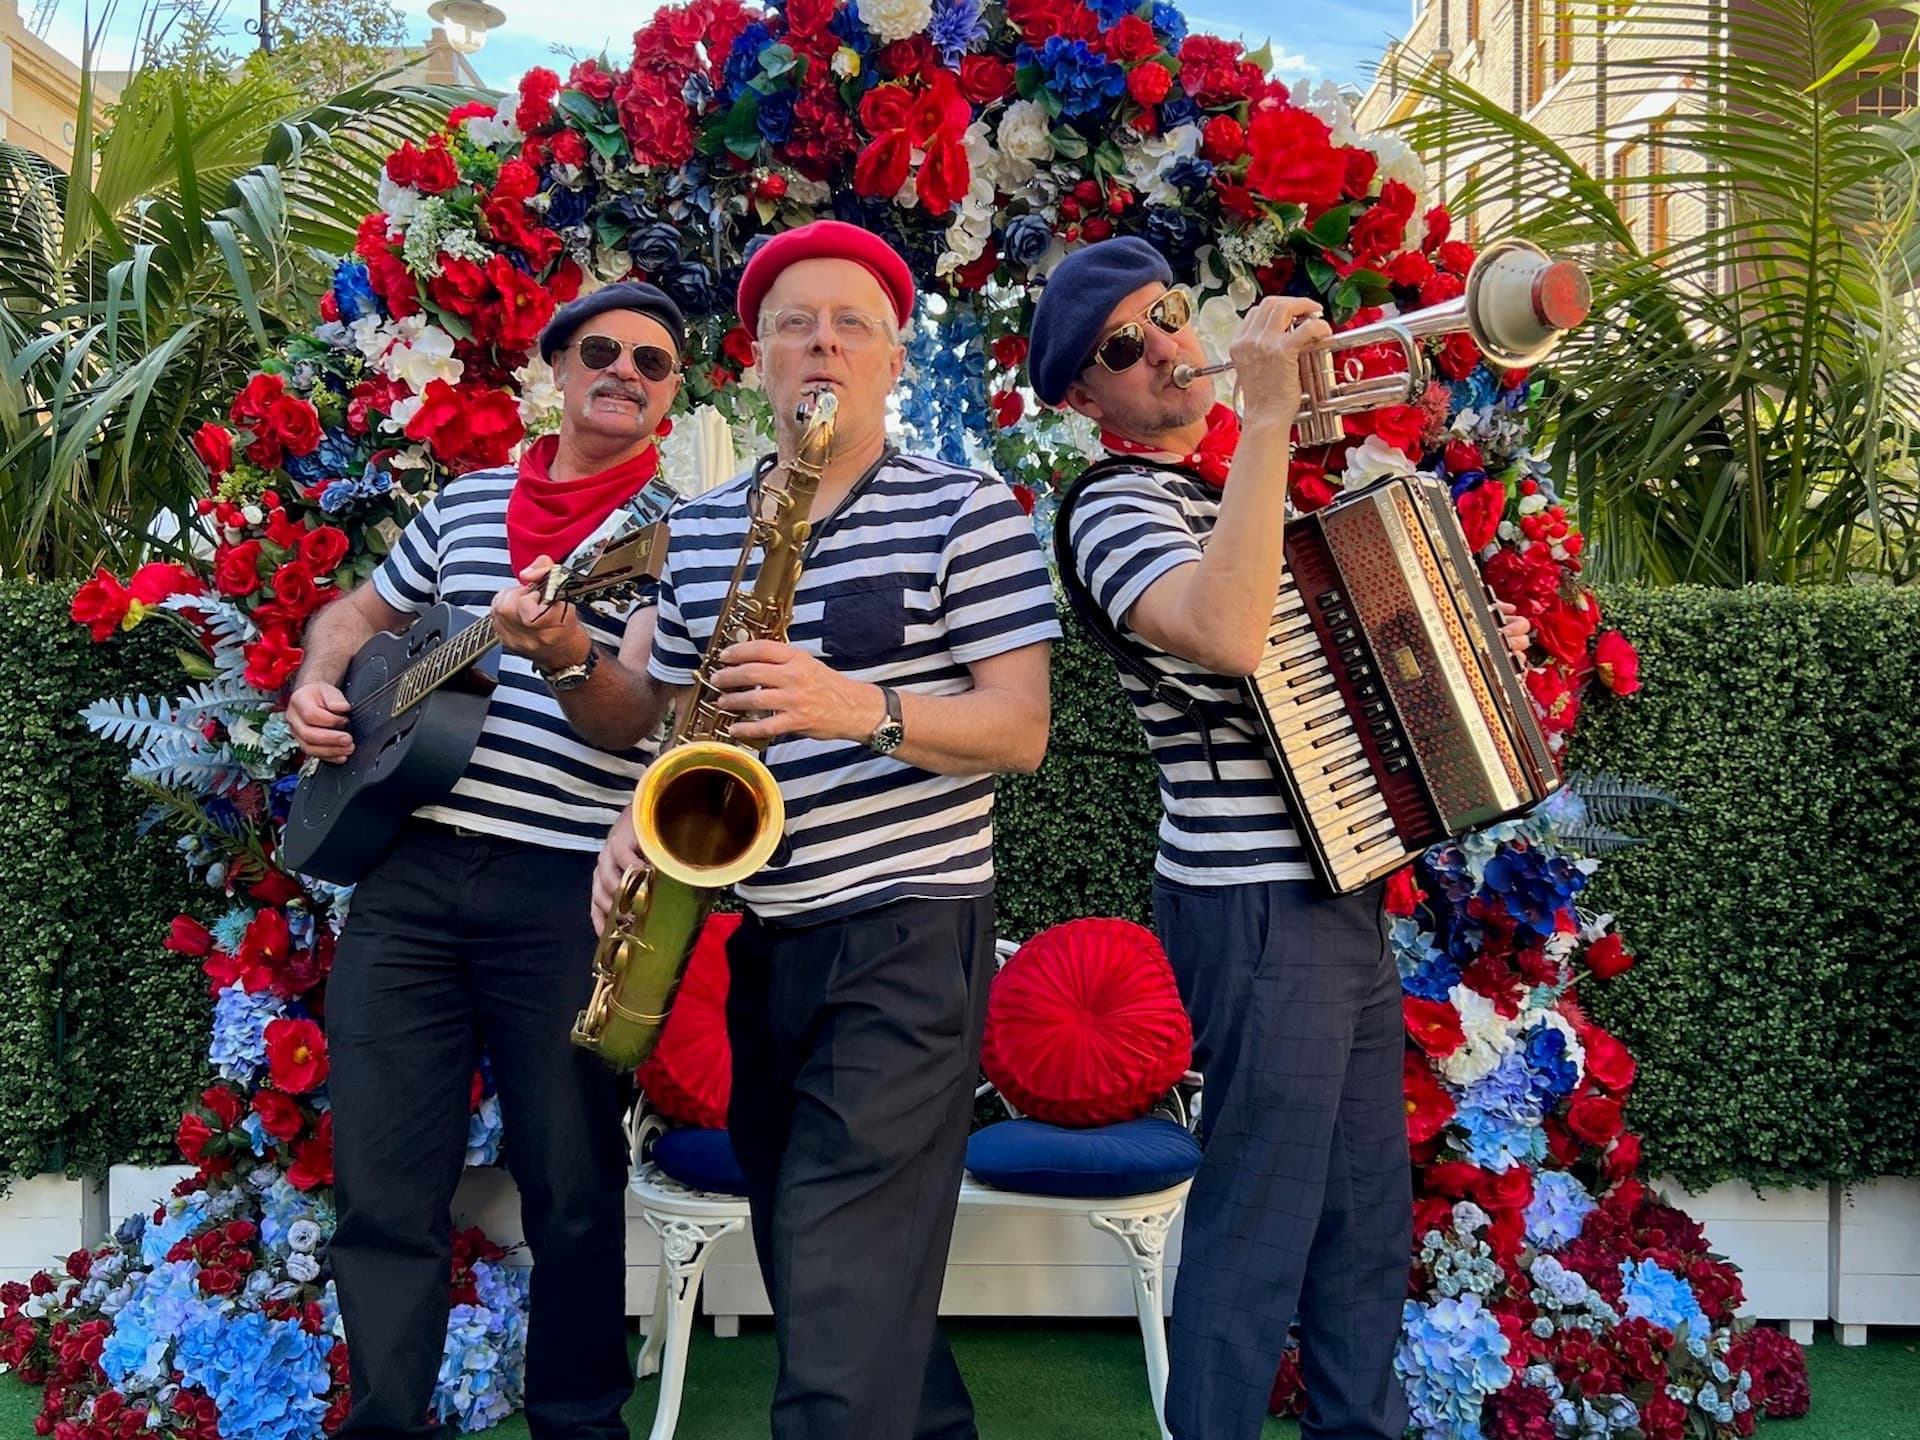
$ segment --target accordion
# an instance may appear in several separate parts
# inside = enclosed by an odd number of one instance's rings
[[[1276,759],[1296,830],[1322,882],[1338,894],[1363,888],[1436,843],[1524,811],[1560,787],[1560,776],[1488,601],[1445,485],[1423,475],[1392,477],[1286,525],[1286,568],[1260,668],[1244,683]]]

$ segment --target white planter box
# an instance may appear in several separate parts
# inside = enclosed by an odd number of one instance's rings
[[[1850,1186],[1834,1186],[1832,1199],[1830,1312],[1841,1344],[1865,1344],[1869,1325],[1913,1326],[1920,1323],[1920,1178],[1883,1178]]]
[[[452,1207],[455,1227],[478,1226],[496,1243],[508,1247],[525,1241],[517,1189],[506,1168],[492,1166],[468,1168],[463,1176]],[[640,1219],[638,1203],[629,1190],[626,1196],[626,1315],[650,1317],[655,1296],[660,1255],[659,1236]],[[509,1263],[530,1266],[533,1258],[522,1248],[509,1257]]]
[[[171,1198],[176,1183],[195,1174],[194,1167],[184,1165],[154,1166],[114,1165],[108,1170],[106,1230],[111,1233],[131,1214],[140,1213],[151,1219],[152,1213]]]
[[[71,1252],[99,1244],[107,1234],[105,1190],[98,1181],[73,1181],[54,1174],[15,1180],[0,1202],[0,1281],[27,1280],[42,1269],[60,1269]]]
[[[1811,1343],[1814,1322],[1829,1315],[1831,1200],[1827,1189],[1779,1189],[1757,1192],[1743,1181],[1722,1182],[1703,1192],[1688,1192],[1673,1181],[1660,1178],[1654,1185],[1670,1202],[1704,1225],[1711,1248],[1731,1260],[1741,1271],[1746,1300],[1739,1314],[1756,1319],[1787,1322],[1788,1333],[1801,1344]]]

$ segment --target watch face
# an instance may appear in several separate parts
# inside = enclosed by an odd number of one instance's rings
[[[869,743],[872,749],[883,755],[892,753],[904,741],[904,728],[899,721],[887,720],[877,727]]]

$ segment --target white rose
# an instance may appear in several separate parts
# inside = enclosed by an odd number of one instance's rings
[[[860,9],[860,20],[884,42],[908,39],[926,29],[932,18],[932,0],[865,0]]]
[[[296,1252],[289,1255],[286,1262],[286,1271],[290,1278],[303,1284],[310,1283],[318,1278],[320,1271],[319,1264],[313,1255],[302,1252]]]
[[[996,138],[1000,154],[1010,160],[1032,164],[1049,161],[1053,152],[1050,136],[1051,120],[1044,106],[1032,100],[1015,100],[1009,104],[1001,119]]]

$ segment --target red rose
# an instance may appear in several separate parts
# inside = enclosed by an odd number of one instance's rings
[[[734,325],[723,338],[721,348],[724,356],[742,370],[754,365],[754,337],[743,325]]]
[[[1425,228],[1421,247],[1423,251],[1430,253],[1447,240],[1451,225],[1451,218],[1444,206],[1435,206],[1425,213],[1424,222]]]
[[[218,478],[230,472],[233,465],[233,435],[223,427],[211,422],[201,424],[192,437],[192,446],[213,477]]]
[[[1159,64],[1148,62],[1137,65],[1127,76],[1127,85],[1130,97],[1141,106],[1152,106],[1165,99],[1170,92],[1172,84],[1171,74]]]
[[[1378,203],[1367,209],[1351,227],[1348,243],[1356,262],[1372,266],[1404,244],[1406,219]]]
[[[176,1131],[176,1145],[184,1160],[191,1164],[200,1165],[207,1144],[214,1138],[212,1131],[203,1119],[196,1114],[189,1112],[182,1116]]]
[[[305,617],[319,604],[320,596],[311,570],[296,558],[276,568],[271,581],[275,598],[283,608],[296,617]]]
[[[230,1089],[216,1085],[202,1091],[201,1102],[214,1116],[223,1130],[230,1129],[239,1122],[244,1108],[240,1097]]]
[[[1455,477],[1472,471],[1485,471],[1484,458],[1476,445],[1463,439],[1453,438],[1448,441],[1444,453],[1444,460],[1448,474]]]
[[[242,647],[246,665],[243,677],[249,685],[264,692],[276,692],[294,675],[304,658],[304,651],[282,630],[275,628],[264,634],[261,640]]]
[[[1618,1100],[1596,1094],[1589,1094],[1573,1100],[1567,1113],[1568,1128],[1577,1136],[1591,1145],[1605,1146],[1621,1133],[1623,1126],[1622,1106]]]
[[[218,1297],[231,1294],[239,1288],[241,1282],[240,1275],[229,1266],[211,1265],[201,1269],[197,1277],[200,1286],[204,1293],[211,1297]]]
[[[1435,272],[1431,261],[1418,251],[1407,251],[1395,258],[1386,268],[1385,273],[1391,285],[1403,289],[1418,289],[1431,279]]]
[[[386,176],[395,186],[412,186],[415,182],[421,157],[419,149],[410,141],[405,141],[399,149],[389,155],[385,165]]]
[[[413,186],[422,193],[428,195],[440,194],[458,184],[459,178],[455,163],[440,137],[434,137],[420,156],[414,173]]]
[[[1138,14],[1127,14],[1100,37],[1099,45],[1109,59],[1121,63],[1144,61],[1161,52],[1162,46],[1151,25]]]
[[[1410,1037],[1424,1052],[1436,1059],[1446,1058],[1466,1043],[1459,1013],[1450,1001],[1433,1001],[1410,995],[1403,997],[1403,1013],[1406,1028]]]
[[[1455,298],[1465,293],[1465,282],[1460,277],[1447,272],[1437,271],[1421,286],[1416,308],[1429,308]]]
[[[325,1037],[313,1020],[279,1018],[269,1022],[265,1030],[266,1047],[270,1073],[274,1087],[291,1095],[304,1094],[317,1088],[327,1078],[328,1064]]]
[[[214,573],[215,585],[221,595],[237,598],[252,594],[259,588],[261,581],[262,548],[258,540],[249,540],[225,548],[216,555]]]
[[[1456,1112],[1453,1100],[1434,1075],[1429,1064],[1417,1051],[1407,1051],[1403,1063],[1403,1090],[1406,1102],[1408,1134],[1410,1142],[1417,1145],[1430,1141],[1439,1135]]]
[[[322,438],[322,430],[316,409],[309,401],[289,396],[277,402],[264,421],[274,438],[278,440],[289,456],[304,456],[317,448]]]
[[[1490,1210],[1522,1210],[1531,1202],[1533,1195],[1533,1176],[1522,1166],[1516,1165],[1498,1175],[1483,1171],[1478,1186],[1480,1202]]]
[[[1253,116],[1248,136],[1252,157],[1247,177],[1248,187],[1271,201],[1321,207],[1337,202],[1346,166],[1331,144],[1328,125],[1310,113],[1289,107],[1264,110]]]
[[[1437,359],[1438,367],[1449,380],[1458,381],[1466,379],[1481,361],[1481,352],[1471,336],[1464,332],[1455,332],[1448,335],[1440,345]]]
[[[1389,406],[1348,417],[1346,427],[1350,435],[1361,436],[1376,434],[1386,443],[1403,452],[1410,459],[1417,461],[1423,456],[1426,417],[1420,407],[1407,405]]]
[[[1636,1072],[1636,1064],[1626,1046],[1609,1032],[1597,1025],[1591,1025],[1581,1032],[1579,1038],[1585,1051],[1587,1073],[1608,1091],[1621,1092],[1630,1087]]]
[[[996,427],[1001,428],[1010,428],[1020,421],[1024,413],[1024,400],[1019,390],[1004,390],[995,393],[992,398]]]
[[[1585,954],[1585,960],[1593,974],[1600,979],[1610,979],[1626,972],[1634,964],[1634,957],[1625,951],[1622,939],[1617,932],[1607,934],[1590,945]]]
[[[331,525],[323,525],[309,531],[300,539],[298,549],[300,560],[316,575],[329,575],[345,558],[349,548],[349,541],[344,532]]]
[[[1616,694],[1625,695],[1633,694],[1640,688],[1639,675],[1639,658],[1636,650],[1620,631],[1610,630],[1600,635],[1594,650],[1594,667],[1602,683]]]
[[[97,642],[105,641],[122,625],[129,613],[132,595],[107,569],[98,568],[93,579],[80,586],[70,606],[70,617],[73,622],[88,625],[92,639]]]
[[[1288,492],[1296,508],[1303,513],[1311,513],[1331,503],[1337,492],[1327,479],[1324,469],[1310,462],[1295,459],[1289,470]]]
[[[1355,200],[1364,199],[1367,195],[1377,169],[1378,159],[1374,153],[1361,146],[1352,146],[1341,151],[1346,169],[1341,189],[1344,195]]]
[[[1017,335],[1005,335],[992,341],[991,352],[996,363],[1004,368],[1011,369],[1021,364],[1027,356],[1029,345],[1025,337]]]
[[[384,252],[368,260],[369,282],[394,319],[403,319],[420,312],[418,287],[415,278],[397,254]]]
[[[1384,908],[1389,915],[1407,917],[1414,915],[1419,903],[1426,898],[1426,892],[1419,889],[1414,869],[1410,864],[1390,875],[1386,883]]]
[[[255,1092],[251,1101],[252,1110],[259,1116],[266,1133],[277,1141],[290,1141],[299,1134],[305,1123],[304,1113],[296,1101],[277,1090],[263,1088]]]
[[[1009,485],[1014,497],[1025,515],[1031,516],[1034,510],[1036,501],[1036,494],[1033,487],[1023,484],[1016,483]]]
[[[168,937],[163,943],[163,948],[193,958],[205,957],[212,949],[212,939],[209,929],[192,917],[178,914],[172,921]]]
[[[969,54],[962,59],[959,74],[960,90],[972,104],[983,106],[992,104],[1013,93],[1016,82],[1016,71],[1013,65],[997,57],[979,54]]]
[[[459,473],[503,464],[525,432],[516,400],[507,390],[465,388],[459,390],[440,379],[433,379],[423,394],[423,403],[404,431],[410,439],[425,441],[442,463]]]
[[[332,1118],[330,1109],[319,1116],[313,1137],[296,1147],[294,1164],[287,1171],[288,1182],[303,1191],[334,1184]]]
[[[1475,553],[1482,551],[1497,539],[1498,528],[1505,511],[1508,497],[1504,486],[1499,480],[1487,479],[1463,492],[1455,503],[1468,544]]]
[[[1640,1166],[1642,1157],[1642,1140],[1637,1134],[1622,1133],[1603,1155],[1603,1167],[1608,1178],[1617,1182],[1626,1179],[1636,1173]]]
[[[284,379],[278,374],[259,372],[251,376],[230,406],[230,419],[241,424],[264,419],[286,393]]]
[[[1202,156],[1216,164],[1229,164],[1246,154],[1246,134],[1239,122],[1230,116],[1220,115],[1208,120],[1203,131]]]

